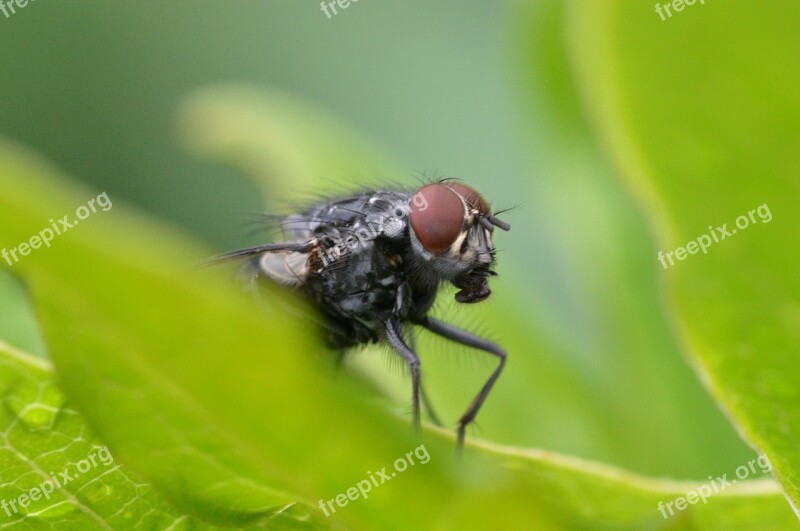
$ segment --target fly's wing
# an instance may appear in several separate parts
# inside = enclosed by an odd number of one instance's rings
[[[308,260],[312,252],[318,247],[307,219],[300,215],[294,215],[287,218],[282,223],[283,231],[287,239],[297,242],[315,242],[308,249],[304,248],[300,250],[294,249],[277,250],[263,253],[255,264],[258,272],[277,282],[288,286],[297,287],[303,284],[307,279],[309,272]]]
[[[258,272],[277,282],[288,286],[295,287],[301,286],[306,280],[309,272],[308,263],[309,253],[294,251],[274,251],[265,253],[258,259],[257,266]]]
[[[247,258],[251,258],[251,265],[258,273],[268,277],[280,283],[291,286],[298,286],[304,283],[308,274],[307,261],[317,244],[316,240],[302,242],[283,242],[242,249],[213,257],[199,264],[202,267]]]
[[[265,276],[279,283],[290,286],[301,286],[308,277],[308,260],[311,254],[318,247],[318,241],[313,236],[308,224],[296,224],[291,223],[293,216],[287,218],[288,224],[285,234],[290,241],[269,244],[237,250],[213,257],[200,265],[212,265],[235,260],[250,259],[250,267],[254,269],[257,274]]]

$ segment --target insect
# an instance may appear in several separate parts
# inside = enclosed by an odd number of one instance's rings
[[[459,448],[463,447],[466,426],[473,421],[502,371],[506,361],[506,353],[499,345],[427,315],[442,285],[449,282],[459,289],[454,297],[458,303],[477,303],[490,296],[489,277],[494,276],[495,250],[492,239],[495,227],[508,231],[510,226],[493,215],[489,205],[477,191],[459,181],[444,180],[425,184],[415,192],[404,190],[369,190],[326,201],[282,219],[281,225],[286,241],[237,250],[212,258],[212,262],[245,258],[253,281],[265,279],[300,289],[322,313],[329,343],[341,352],[360,344],[386,342],[408,364],[412,382],[412,410],[414,427],[420,427],[420,398],[435,422],[439,423],[421,387],[420,361],[412,341],[405,339],[411,327],[418,326],[463,345],[486,352],[498,358],[499,363],[458,422],[457,435]]]

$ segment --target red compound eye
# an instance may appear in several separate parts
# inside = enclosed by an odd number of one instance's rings
[[[484,214],[490,214],[490,209],[489,205],[485,200],[477,191],[466,185],[456,182],[448,183],[445,185],[447,186],[455,191],[464,198],[468,205],[473,208]]]
[[[413,196],[410,202],[410,224],[420,242],[427,251],[436,254],[444,252],[451,246],[458,236],[464,223],[466,213],[461,197],[449,185],[439,184],[431,184],[423,187]]]

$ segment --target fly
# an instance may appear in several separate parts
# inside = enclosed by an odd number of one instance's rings
[[[237,250],[212,258],[211,262],[245,258],[254,281],[264,279],[297,288],[306,295],[322,314],[330,345],[341,352],[361,344],[385,342],[406,362],[411,372],[413,424],[420,428],[420,400],[435,422],[440,424],[421,388],[420,362],[412,341],[405,339],[411,327],[418,326],[463,345],[489,353],[498,359],[498,364],[458,423],[457,434],[459,448],[463,446],[466,426],[473,422],[506,363],[506,352],[496,344],[428,315],[440,288],[448,281],[458,289],[455,298],[458,303],[477,303],[490,296],[489,277],[494,276],[495,250],[492,239],[495,227],[508,231],[510,226],[493,215],[490,206],[477,191],[459,181],[445,180],[424,185],[415,192],[404,190],[370,190],[327,201],[282,219],[281,224],[286,241]]]

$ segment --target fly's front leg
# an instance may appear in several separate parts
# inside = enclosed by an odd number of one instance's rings
[[[424,317],[418,321],[420,325],[437,334],[461,344],[487,352],[499,358],[499,363],[469,407],[460,419],[457,433],[459,450],[463,447],[466,426],[474,420],[497,379],[501,373],[506,361],[506,352],[500,347],[494,343],[465,331],[452,325],[428,317]]]
[[[401,325],[397,319],[393,318],[386,323],[386,338],[390,345],[406,362],[410,369],[412,381],[412,402],[413,424],[417,431],[420,427],[420,362],[417,355],[406,343],[403,336]]]

